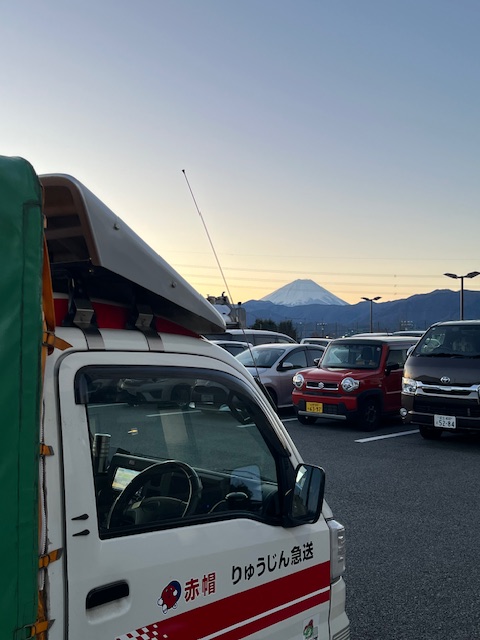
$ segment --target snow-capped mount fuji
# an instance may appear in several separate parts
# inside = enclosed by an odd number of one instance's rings
[[[348,303],[342,300],[310,279],[297,279],[289,284],[285,285],[260,300],[271,302],[277,305],[290,306],[297,306],[314,304],[335,305],[347,305]]]

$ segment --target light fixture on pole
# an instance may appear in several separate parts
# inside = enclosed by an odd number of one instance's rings
[[[460,279],[460,320],[464,320],[464,278],[473,278],[480,275],[480,272],[474,271],[464,275],[459,275],[451,273],[444,273],[445,276],[455,279]]]
[[[378,300],[381,299],[381,296],[377,296],[373,298],[362,297],[361,299],[366,301],[370,303],[370,333],[374,332],[373,331],[373,302]]]

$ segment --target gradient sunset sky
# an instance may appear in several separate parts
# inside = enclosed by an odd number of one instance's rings
[[[121,217],[203,295],[218,295],[226,289],[206,232],[206,226],[234,302],[258,299],[294,280],[310,278],[347,302],[356,303],[363,297],[382,296],[382,302],[440,289],[459,289],[458,282],[442,276],[445,271],[462,275],[480,268],[478,241],[480,233],[480,2],[476,0],[132,0],[83,0],[79,2],[21,0],[3,5],[0,23],[1,78],[0,123],[0,155],[26,157],[38,173],[62,172],[76,176]],[[479,290],[480,277],[465,282],[465,288]],[[202,216],[197,213],[185,176],[190,184]]]

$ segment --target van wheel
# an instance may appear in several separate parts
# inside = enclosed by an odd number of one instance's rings
[[[380,403],[374,398],[368,398],[362,402],[359,412],[359,425],[361,429],[368,432],[373,431],[379,428],[381,420]]]
[[[443,432],[441,429],[437,429],[419,425],[419,431],[422,438],[429,440],[437,440],[441,438]]]
[[[297,420],[302,424],[306,425],[310,425],[315,424],[317,419],[315,417],[302,415],[297,414]]]

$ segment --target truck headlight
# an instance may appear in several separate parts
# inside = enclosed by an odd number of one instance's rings
[[[408,378],[403,377],[402,380],[402,393],[409,395],[415,395],[417,387],[417,383],[415,380]]]
[[[293,383],[296,388],[301,389],[304,384],[304,378],[302,374],[298,373],[293,376]]]
[[[345,527],[335,520],[327,520],[327,524],[330,532],[330,564],[331,578],[332,582],[343,574],[345,570],[345,558],[346,546]]]
[[[349,377],[342,379],[341,385],[342,389],[346,392],[351,392],[355,390],[359,387],[359,381]]]

